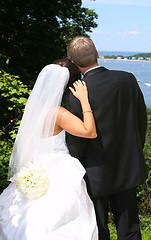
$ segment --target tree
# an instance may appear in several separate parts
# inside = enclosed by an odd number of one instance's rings
[[[94,11],[81,7],[81,0],[57,0],[53,1],[47,0],[28,0],[24,1],[20,0],[1,0],[0,7],[0,53],[4,56],[6,56],[5,60],[9,61],[9,71],[15,75],[19,75],[24,83],[28,84],[28,82],[34,82],[39,71],[46,65],[61,57],[66,56],[66,46],[68,42],[73,36],[80,35],[86,35],[86,32],[91,32],[91,28],[95,28],[97,26],[94,21],[97,15]]]

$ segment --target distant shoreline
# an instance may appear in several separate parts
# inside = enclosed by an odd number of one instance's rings
[[[100,57],[97,59],[102,60],[108,60],[121,61],[131,61],[144,62],[151,62],[151,60],[147,60],[143,59],[145,60],[141,59],[143,60],[133,59],[119,59],[115,58],[117,59],[111,58],[106,58]]]

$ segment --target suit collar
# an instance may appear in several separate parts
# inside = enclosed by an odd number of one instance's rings
[[[101,66],[97,65],[93,67],[88,69],[83,75],[85,75],[87,72],[100,67]]]
[[[97,67],[99,68],[95,68],[91,70],[89,70],[89,71],[85,73],[84,78],[90,76],[94,74],[108,70],[109,69],[107,69],[104,67]]]

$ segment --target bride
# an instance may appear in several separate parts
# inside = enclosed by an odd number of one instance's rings
[[[78,118],[61,106],[62,97],[69,80],[69,69],[55,64],[50,64],[43,68],[38,77],[31,93],[28,99],[12,152],[9,166],[8,177],[11,183],[3,192],[0,196],[0,240],[51,240],[98,240],[98,234],[94,209],[93,205],[88,195],[83,177],[85,174],[85,170],[77,159],[70,156],[65,141],[65,131],[78,137],[93,138],[97,137],[95,123],[90,105],[88,99],[87,89],[85,83],[79,80],[74,83],[74,88],[69,87],[74,96],[80,101],[83,114],[83,121]]]

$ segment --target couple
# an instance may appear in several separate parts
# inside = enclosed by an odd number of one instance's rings
[[[142,151],[145,139],[146,127],[146,109],[141,91],[134,76],[130,73],[118,71],[111,71],[98,65],[97,60],[98,53],[91,39],[83,36],[77,36],[70,41],[67,48],[67,56],[77,65],[72,68],[68,67],[66,63],[73,65],[69,60],[46,66],[39,75],[32,92],[28,100],[14,146],[9,167],[9,178],[13,176],[14,171],[18,172],[22,166],[26,166],[29,161],[35,165],[41,163],[49,176],[50,181],[48,191],[42,196],[35,200],[29,200],[23,197],[22,193],[16,189],[15,184],[11,183],[0,196],[0,240],[7,239],[15,240],[46,239],[61,240],[65,239],[76,240],[110,240],[107,222],[109,202],[113,213],[119,240],[134,239],[141,240],[136,200],[136,187],[145,181],[147,174]],[[76,79],[73,68],[77,66],[84,76],[83,81],[76,81],[73,88],[65,90],[67,83],[70,87],[69,76]],[[63,95],[64,107],[60,107]],[[67,132],[66,136],[67,148],[65,142],[65,131]],[[88,100],[87,87],[89,95],[89,102]],[[93,202],[89,198],[87,190]],[[85,181],[88,185],[86,190]],[[85,180],[82,179],[85,174]]]

